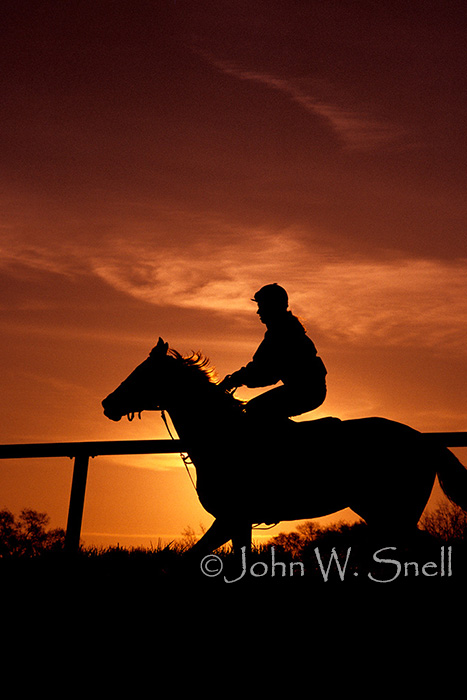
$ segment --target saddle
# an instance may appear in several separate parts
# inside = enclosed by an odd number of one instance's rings
[[[259,444],[264,444],[273,450],[279,447],[286,452],[291,445],[307,451],[313,446],[313,450],[328,449],[331,445],[336,446],[336,442],[339,441],[340,428],[342,423],[341,419],[332,416],[306,421],[295,421],[289,418],[280,418],[274,419],[268,418],[263,421],[257,417],[249,423],[246,434],[259,440]]]
[[[329,416],[323,418],[306,421],[295,421],[288,419],[289,424],[291,424],[291,429],[298,432],[304,432],[311,438],[314,436],[319,437],[335,435],[342,421],[336,417]]]

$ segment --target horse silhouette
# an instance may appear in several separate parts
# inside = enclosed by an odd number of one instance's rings
[[[211,552],[231,540],[235,549],[251,545],[252,524],[270,524],[282,521],[317,518],[350,506],[375,532],[404,534],[414,531],[430,496],[436,474],[444,492],[450,500],[467,510],[467,471],[452,452],[427,440],[423,434],[406,425],[383,418],[372,417],[342,421],[333,417],[301,422],[283,419],[272,424],[255,422],[245,415],[242,402],[220,388],[215,381],[207,360],[197,353],[185,358],[160,339],[147,358],[102,403],[105,416],[115,421],[149,410],[167,412],[196,470],[196,489],[201,504],[215,519],[211,527],[189,552],[200,555]]]

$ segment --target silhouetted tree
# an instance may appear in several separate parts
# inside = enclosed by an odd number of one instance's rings
[[[463,540],[467,540],[467,512],[455,505],[450,503],[443,503],[433,512],[426,513],[423,517],[420,524],[422,528],[432,536],[446,541]]]
[[[7,510],[2,510],[0,513],[0,557],[16,551],[18,546],[18,535],[17,526],[13,514]]]
[[[298,557],[300,554],[304,543],[304,539],[300,533],[296,531],[288,533],[280,533],[267,542],[268,544],[273,546],[284,552],[288,553],[294,557]]]
[[[299,557],[308,546],[314,545],[322,539],[336,535],[346,534],[357,527],[357,525],[349,525],[342,522],[332,525],[323,527],[312,521],[307,521],[298,524],[296,530],[289,533],[280,533],[267,542],[270,544],[290,554],[294,557]]]
[[[56,551],[63,548],[65,533],[64,529],[47,529],[49,518],[46,513],[40,513],[31,509],[23,509],[17,519],[8,509],[0,510],[0,557],[11,556],[36,556],[47,551]]]

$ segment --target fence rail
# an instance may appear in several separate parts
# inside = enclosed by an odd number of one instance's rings
[[[0,445],[0,459],[68,457],[74,460],[73,473],[65,540],[65,551],[70,552],[77,552],[79,547],[89,461],[90,457],[136,454],[157,454],[182,453],[186,451],[182,442],[178,439],[154,439],[152,440],[133,440],[48,443]],[[422,434],[434,444],[443,445],[447,447],[467,447],[467,432],[434,432]]]
[[[181,441],[177,439],[104,441],[84,442],[46,443],[0,445],[0,459],[35,458],[66,457],[74,459],[73,473],[69,505],[65,541],[65,551],[70,552],[77,552],[79,547],[89,461],[89,457],[132,454],[156,454],[179,453],[184,451]]]

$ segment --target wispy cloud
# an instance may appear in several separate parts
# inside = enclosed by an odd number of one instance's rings
[[[251,231],[236,245],[211,245],[209,250],[197,246],[160,251],[156,260],[148,250],[118,240],[113,247],[120,255],[94,259],[94,273],[119,290],[151,303],[214,311],[221,314],[252,313],[250,298],[259,286],[273,280],[285,285],[290,294],[294,310],[319,329],[332,341],[392,345],[418,345],[466,352],[467,280],[465,273],[465,261],[454,263],[426,259],[360,260],[334,259],[325,251],[307,244],[289,231],[280,234],[263,231]]]
[[[231,317],[252,313],[251,295],[263,284],[276,281],[288,289],[293,310],[332,342],[366,345],[402,346],[415,345],[465,354],[467,346],[467,291],[466,260],[447,262],[434,259],[395,257],[388,259],[351,259],[339,257],[310,240],[310,234],[294,230],[245,229],[236,230],[236,234],[209,240],[208,244],[185,241],[183,246],[154,244],[150,239],[115,238],[95,247],[69,244],[62,249],[30,248],[27,256],[18,248],[4,251],[9,262],[18,261],[46,275],[73,274],[106,282],[111,287],[132,297],[154,305],[216,312]]]
[[[4,241],[0,246],[0,269],[8,269],[9,273],[13,274],[11,265],[19,265],[26,269],[37,269],[46,272],[62,274],[67,274],[66,266],[64,263],[64,258],[62,252],[57,259],[50,247],[38,245],[26,245],[19,243],[14,239],[10,241]]]
[[[202,57],[224,74],[232,76],[240,80],[254,82],[280,92],[314,116],[322,119],[347,148],[358,150],[366,150],[392,143],[399,139],[403,133],[401,128],[393,124],[376,118],[364,110],[323,100],[303,89],[297,80],[281,78],[270,74],[242,68],[232,63],[220,60],[202,51]]]

